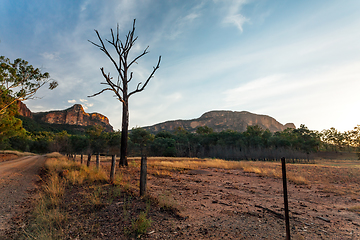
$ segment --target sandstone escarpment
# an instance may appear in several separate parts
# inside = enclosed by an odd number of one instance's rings
[[[111,126],[107,117],[101,114],[97,113],[86,113],[83,108],[81,104],[76,104],[69,108],[64,110],[51,111],[47,112],[40,112],[34,113],[29,110],[25,104],[19,101],[18,103],[18,112],[20,116],[31,118],[40,124],[46,122],[44,123],[63,125],[67,124],[68,125],[72,125],[84,127],[92,126],[97,125],[103,127],[105,131],[113,131],[113,127]]]
[[[284,125],[280,123],[273,118],[269,116],[265,115],[259,115],[244,111],[240,112],[232,111],[211,111],[203,114],[200,118],[191,120],[181,120],[169,121],[144,128],[149,131],[155,133],[161,131],[173,131],[180,127],[186,130],[191,132],[195,132],[198,127],[205,126],[211,127],[215,132],[220,132],[226,130],[232,130],[240,132],[246,131],[248,126],[253,126],[257,125],[263,129],[268,129],[272,132],[282,131],[288,128],[295,128],[295,125],[292,123],[288,123]]]
[[[105,116],[101,114],[97,113],[86,113],[83,108],[81,104],[76,104],[71,107],[67,109],[59,111],[42,112],[38,113],[33,113],[34,117],[39,119],[44,122],[52,124],[65,124],[83,126],[88,126],[99,125],[103,127],[108,131],[113,131],[113,129],[109,122],[109,119]]]
[[[28,109],[26,105],[20,101],[17,101],[18,111],[19,115],[26,117],[32,118],[32,112]]]

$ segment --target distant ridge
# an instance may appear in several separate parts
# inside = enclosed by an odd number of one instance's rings
[[[144,127],[143,128],[153,133],[156,133],[162,131],[173,131],[180,127],[190,132],[195,132],[197,128],[203,126],[207,126],[211,128],[216,132],[220,132],[226,130],[232,130],[240,132],[246,131],[247,126],[253,126],[257,125],[263,129],[268,129],[272,132],[282,131],[288,128],[296,128],[293,123],[288,123],[284,125],[280,123],[272,117],[265,115],[260,115],[244,111],[239,112],[235,111],[229,111],[222,110],[218,111],[210,111],[205,113],[200,117],[196,119],[188,120],[178,120],[168,121],[150,126]]]
[[[26,105],[18,101],[18,109],[19,115],[25,117],[30,118],[34,120],[39,123],[44,122],[44,123],[60,125],[72,125],[76,126],[85,127],[97,125],[102,126],[106,131],[111,132],[113,131],[113,127],[111,126],[107,117],[101,114],[97,113],[86,113],[83,108],[81,104],[76,104],[69,108],[64,110],[59,110],[44,112],[32,112],[28,109]]]

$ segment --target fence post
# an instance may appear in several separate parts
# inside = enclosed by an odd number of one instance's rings
[[[112,155],[111,167],[110,176],[110,181],[113,185],[115,178],[115,169],[116,159],[116,155]]]
[[[141,159],[141,164],[140,181],[140,196],[143,196],[145,194],[146,188],[147,169],[147,158],[146,156],[142,156]]]
[[[283,183],[284,201],[285,218],[286,226],[286,240],[290,240],[290,228],[289,217],[288,200],[287,186],[286,173],[286,167],[285,158],[283,157],[281,158],[282,166],[282,171]]]
[[[83,154],[81,154],[81,164],[83,164]]]
[[[88,168],[90,165],[91,158],[91,154],[88,154],[87,165]]]
[[[99,169],[100,165],[100,156],[99,152],[96,156],[96,168]]]

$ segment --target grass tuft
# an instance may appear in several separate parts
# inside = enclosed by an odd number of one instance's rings
[[[158,205],[164,209],[169,210],[173,210],[178,211],[180,207],[176,200],[172,197],[170,192],[169,191],[165,191],[165,192],[161,194],[156,198],[158,202]]]

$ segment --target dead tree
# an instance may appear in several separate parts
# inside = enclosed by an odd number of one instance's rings
[[[90,42],[104,52],[114,65],[117,72],[117,81],[114,81],[110,74],[111,73],[106,74],[103,67],[99,69],[106,81],[101,83],[107,86],[102,90],[88,97],[94,97],[106,91],[112,91],[117,99],[122,102],[123,109],[122,114],[122,131],[121,138],[120,161],[119,166],[128,166],[127,157],[127,144],[128,136],[129,114],[129,97],[134,94],[143,91],[156,71],[160,67],[161,56],[159,56],[158,62],[144,83],[139,82],[135,90],[129,92],[128,87],[129,82],[133,79],[133,72],[130,71],[131,66],[140,58],[148,53],[148,47],[140,54],[130,61],[128,58],[129,54],[137,39],[134,35],[135,31],[135,20],[134,18],[132,30],[127,33],[125,42],[123,43],[120,39],[119,25],[117,25],[116,35],[111,28],[111,40],[104,39],[116,50],[116,57],[114,57],[110,54],[103,41],[98,31],[96,29],[95,31],[100,42],[99,45],[89,40]]]

